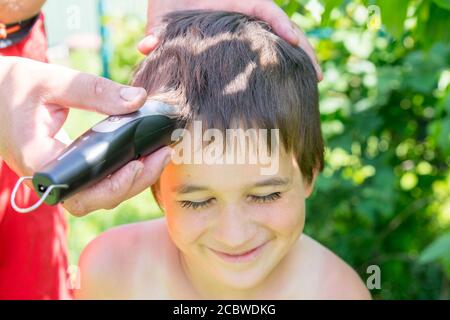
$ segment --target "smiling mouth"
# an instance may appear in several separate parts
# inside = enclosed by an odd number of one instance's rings
[[[268,242],[268,241],[248,251],[242,253],[236,254],[232,254],[219,251],[215,250],[211,248],[209,249],[213,252],[218,256],[227,262],[237,263],[242,262],[248,262],[255,259],[260,254],[262,250]]]

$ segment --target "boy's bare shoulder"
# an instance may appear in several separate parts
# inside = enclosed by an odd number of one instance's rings
[[[308,236],[303,234],[300,239],[299,252],[299,256],[302,261],[308,261],[304,267],[305,272],[309,281],[310,292],[313,299],[371,299],[371,296],[366,286],[359,276],[348,264],[327,248],[318,242]]]
[[[79,259],[80,275],[80,289],[74,291],[77,299],[121,299],[133,297],[136,283],[134,275],[146,276],[136,271],[143,265],[153,265],[152,274],[157,273],[158,266],[154,261],[164,262],[164,257],[156,257],[157,253],[169,252],[163,247],[168,246],[167,240],[167,233],[164,218],[123,225],[108,230],[90,242],[83,251]]]

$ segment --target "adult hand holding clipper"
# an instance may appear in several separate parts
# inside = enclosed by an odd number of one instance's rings
[[[0,118],[2,122],[0,129],[0,157],[20,176],[30,176],[59,155],[67,145],[56,138],[66,119],[69,111],[68,106],[108,114],[128,114],[141,108],[147,97],[145,89],[122,86],[106,79],[75,71],[64,67],[36,62],[20,58],[0,57]],[[72,214],[80,216],[101,208],[112,208],[142,191],[156,181],[170,157],[170,148],[165,147],[140,161],[136,160],[130,162],[110,176],[65,200],[63,205]],[[32,187],[31,181],[27,181],[27,186]]]

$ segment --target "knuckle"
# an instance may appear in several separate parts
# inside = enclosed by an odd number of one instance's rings
[[[38,65],[33,66],[34,71],[33,78],[33,86],[34,92],[38,92],[39,95],[41,95],[42,100],[49,99],[55,96],[55,92],[61,85],[61,79],[57,76],[58,72],[57,68],[52,65],[44,65],[46,66]],[[30,72],[30,70],[27,71]]]
[[[120,183],[114,179],[109,179],[108,188],[107,188],[109,193],[112,195],[116,195],[120,192],[122,188]]]
[[[79,217],[86,215],[88,212],[86,209],[85,205],[79,200],[77,196],[75,196],[70,199],[64,202],[63,206],[65,207],[68,212],[69,212],[73,215]]]
[[[106,90],[107,90],[108,85],[107,80],[100,77],[94,77],[93,80],[92,89],[93,87],[93,92],[94,96],[98,97],[104,95]]]
[[[119,204],[120,203],[114,202],[110,202],[112,203],[105,204],[103,207],[104,209],[109,210],[115,209]]]

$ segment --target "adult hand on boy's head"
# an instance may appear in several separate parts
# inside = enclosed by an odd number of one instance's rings
[[[42,165],[55,158],[67,145],[56,138],[67,117],[70,107],[110,114],[125,114],[136,110],[145,102],[147,95],[145,89],[124,86],[103,78],[79,72],[60,66],[42,63],[23,58],[9,57],[0,57],[0,118],[2,122],[0,129],[0,157],[19,175],[31,175],[42,167]],[[133,161],[110,177],[67,200],[64,205],[68,211],[76,215],[83,215],[100,208],[109,208],[125,200],[149,186],[157,179],[164,166],[164,160],[169,150],[162,150],[143,161]],[[137,177],[136,173],[145,169],[147,174]],[[27,185],[31,187],[30,180]]]
[[[180,10],[197,10],[202,9],[219,10],[240,12],[249,15],[254,16],[270,24],[275,32],[282,38],[294,45],[300,46],[308,55],[311,59],[316,70],[319,81],[322,80],[322,72],[312,47],[305,35],[299,28],[292,23],[286,13],[271,0],[193,0],[149,0],[147,12],[147,36],[138,45],[138,50],[147,55],[156,48],[158,44],[157,31],[162,16],[170,12]]]

